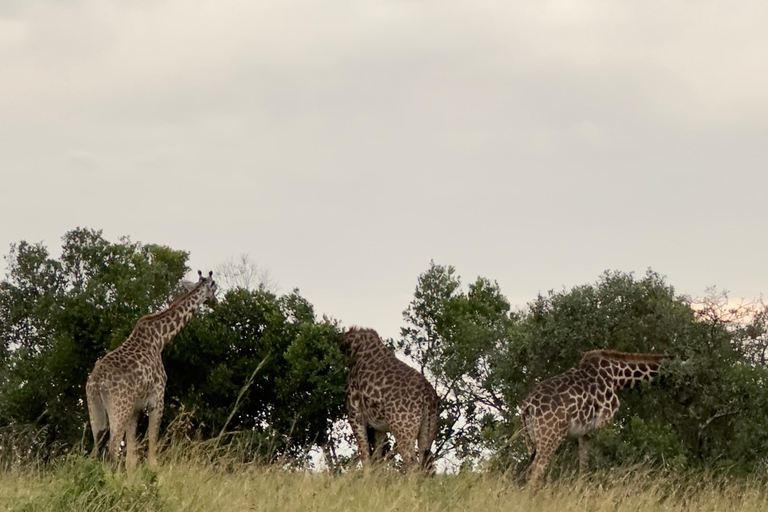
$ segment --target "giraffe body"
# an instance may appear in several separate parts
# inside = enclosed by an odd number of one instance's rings
[[[215,301],[216,285],[210,274],[205,279],[199,271],[199,280],[190,290],[163,311],[140,318],[129,337],[116,349],[97,361],[85,384],[91,427],[94,437],[93,456],[98,456],[105,437],[109,432],[109,454],[115,461],[124,437],[126,445],[126,465],[131,469],[138,461],[136,437],[137,422],[140,414],[146,410],[149,419],[148,430],[148,462],[152,465],[156,464],[156,447],[163,410],[165,386],[167,379],[161,356],[162,350],[191,318],[200,305],[207,300]]]
[[[611,422],[621,405],[617,391],[629,387],[634,387],[638,382],[651,380],[658,372],[661,361],[671,358],[666,355],[619,352],[607,350],[595,350],[586,353],[577,365],[563,373],[537,384],[520,405],[520,410],[526,442],[532,461],[529,471],[529,480],[534,488],[538,486],[556,450],[566,437],[579,439],[580,468],[583,473],[587,468],[589,451],[587,435]]]
[[[431,447],[437,435],[437,424],[439,412],[439,399],[434,389],[422,374],[398,359],[395,355],[381,340],[375,330],[353,328],[344,334],[344,346],[353,358],[348,378],[347,409],[350,424],[358,445],[361,461],[365,467],[374,459],[381,457],[387,450],[386,433],[391,432],[395,439],[397,451],[401,455],[405,469],[412,467],[417,461],[413,446],[418,443],[418,457],[422,468],[431,469]]]

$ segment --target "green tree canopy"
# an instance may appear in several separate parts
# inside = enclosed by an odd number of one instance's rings
[[[312,306],[296,291],[280,297],[263,289],[253,291],[234,289],[229,292],[211,314],[193,319],[166,350],[165,362],[168,379],[167,395],[171,397],[170,407],[172,411],[179,405],[194,410],[194,423],[205,437],[215,437],[226,425],[227,431],[248,432],[255,449],[263,456],[304,455],[310,446],[328,444],[333,422],[341,418],[344,412],[346,361],[340,350],[338,325],[327,319],[317,322]],[[257,367],[258,371],[233,416],[229,419],[238,395]]]

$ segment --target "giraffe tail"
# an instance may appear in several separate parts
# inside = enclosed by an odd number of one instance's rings
[[[438,432],[439,400],[436,394],[433,394],[424,406],[422,413],[422,419],[417,439],[418,443],[420,463],[422,469],[430,474],[434,472],[434,467],[435,457],[431,450],[432,444],[436,440]]]
[[[106,445],[109,432],[108,416],[102,395],[97,384],[89,379],[86,388],[86,394],[92,433],[94,437],[94,445],[92,455],[98,458]]]

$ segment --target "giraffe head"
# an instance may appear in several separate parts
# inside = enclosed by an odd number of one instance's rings
[[[352,357],[358,357],[361,353],[368,352],[384,345],[377,333],[371,329],[364,329],[353,326],[342,335],[342,340],[341,347],[343,352]]]
[[[217,290],[217,286],[215,282],[212,277],[212,271],[209,271],[208,277],[203,277],[202,273],[199,269],[198,272],[199,278],[197,286],[201,286],[203,295],[201,302],[208,302],[212,304],[216,304],[216,299],[215,295]]]
[[[198,270],[199,278],[197,282],[181,281],[184,287],[191,292],[193,291],[197,291],[200,298],[200,303],[207,302],[214,304],[216,303],[216,299],[215,295],[217,290],[217,286],[215,282],[212,278],[212,271],[210,271],[207,277],[202,276],[202,271]]]

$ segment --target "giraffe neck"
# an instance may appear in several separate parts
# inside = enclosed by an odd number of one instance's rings
[[[363,357],[377,357],[393,355],[391,351],[383,342],[376,343],[378,344],[373,344],[363,347],[357,349],[352,351],[352,356],[356,359]]]
[[[358,329],[353,327],[345,336],[347,339],[346,345],[352,358],[356,361],[362,358],[394,357],[394,354],[381,339],[376,332],[370,329]]]
[[[628,359],[616,359],[610,360],[608,371],[611,376],[614,383],[615,389],[633,388],[642,381],[651,381],[659,372],[661,361],[669,357],[652,354],[638,354],[633,357]]]
[[[660,354],[621,352],[608,350],[596,350],[585,353],[578,366],[590,373],[597,374],[609,385],[616,389],[621,389],[634,386],[641,381],[648,381],[658,374],[661,362],[672,358],[672,356]]]
[[[167,308],[161,312],[143,317],[140,321],[145,324],[149,335],[150,343],[157,352],[161,352],[174,337],[190,320],[199,306],[204,300],[205,295],[203,286],[199,285],[175,301]]]

